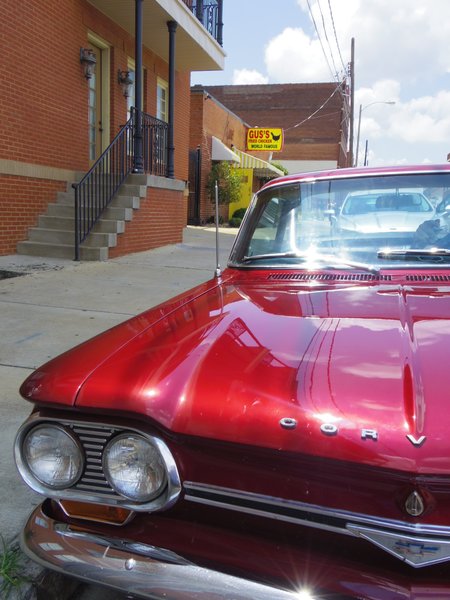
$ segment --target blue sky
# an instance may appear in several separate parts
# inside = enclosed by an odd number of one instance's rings
[[[350,61],[351,38],[355,38],[355,138],[360,105],[362,109],[361,118],[360,152],[368,139],[369,165],[445,162],[450,146],[450,4],[443,0],[224,0],[224,49],[227,54],[224,72],[193,73],[191,83],[208,85],[334,81],[342,77]]]

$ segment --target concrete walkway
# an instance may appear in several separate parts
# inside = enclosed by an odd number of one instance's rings
[[[19,533],[28,515],[41,498],[23,483],[16,470],[13,458],[13,444],[16,431],[31,411],[31,405],[21,398],[18,391],[21,383],[35,368],[64,351],[104,330],[140,312],[213,277],[215,266],[215,232],[214,228],[186,227],[182,243],[102,262],[77,263],[67,260],[59,260],[22,256],[0,256],[0,379],[0,413],[2,432],[0,439],[0,465],[2,477],[0,488],[0,534],[9,547],[15,544]],[[220,228],[220,265],[224,267],[237,230]],[[23,586],[18,597],[35,598],[33,590],[25,591]],[[35,578],[39,571],[28,562],[29,575]],[[4,274],[18,274],[22,276],[1,278]]]

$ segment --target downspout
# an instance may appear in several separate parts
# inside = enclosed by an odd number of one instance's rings
[[[167,168],[167,178],[174,178],[174,109],[175,87],[175,33],[177,28],[177,24],[174,20],[167,23],[169,34],[169,94],[168,117],[168,145]]]
[[[134,141],[133,173],[144,173],[143,154],[142,116],[142,54],[143,56],[142,45],[143,17],[143,0],[135,0],[135,91],[135,104]]]

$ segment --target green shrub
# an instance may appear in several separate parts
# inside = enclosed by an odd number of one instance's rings
[[[232,217],[229,221],[229,226],[238,228],[240,225],[243,219],[239,218]]]
[[[240,199],[242,175],[235,169],[233,169],[227,161],[213,162],[206,184],[206,187],[210,197],[211,202],[215,202],[215,185],[217,180],[218,188],[218,196],[219,204],[228,204],[234,202],[238,202]]]
[[[241,219],[242,220],[245,214],[246,210],[246,208],[239,208],[233,212],[232,217],[233,218]]]

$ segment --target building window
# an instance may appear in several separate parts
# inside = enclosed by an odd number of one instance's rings
[[[156,117],[163,121],[168,122],[168,83],[158,77],[157,82],[157,98]]]

